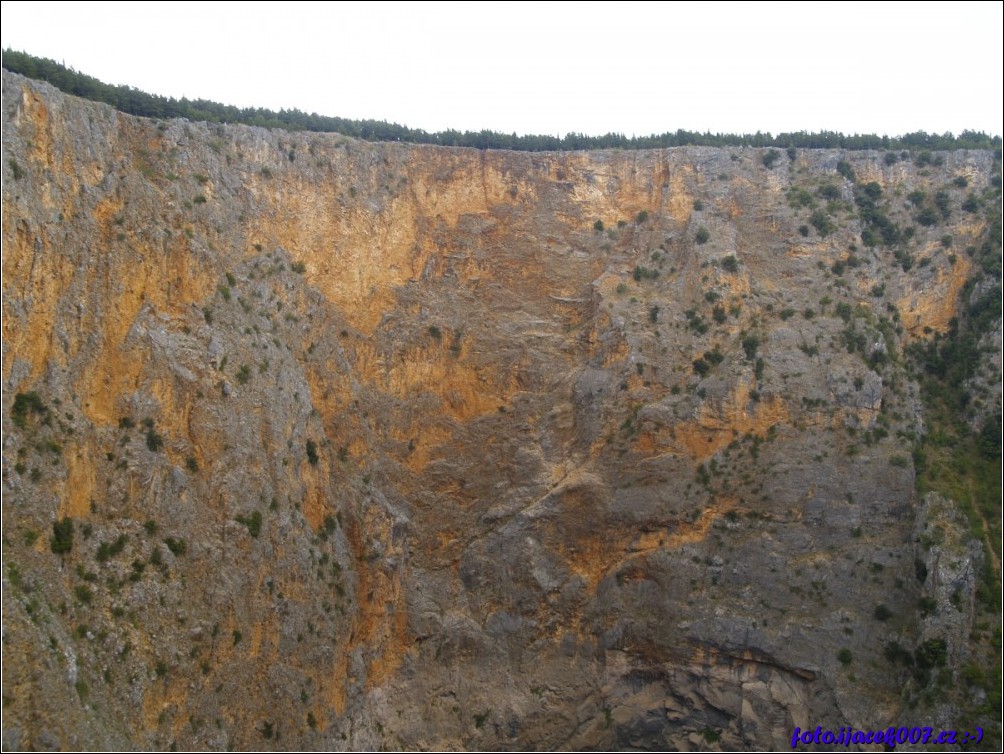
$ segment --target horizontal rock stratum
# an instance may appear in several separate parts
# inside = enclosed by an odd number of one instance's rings
[[[974,247],[990,232],[986,210],[971,210],[1000,172],[992,152],[958,151],[919,161],[897,153],[792,150],[773,161],[753,147],[529,154],[362,142],[339,136],[134,118],[3,72],[3,719],[5,748],[398,749],[768,748],[789,746],[794,728],[952,723],[950,707],[911,708],[933,685],[890,661],[889,646],[940,649],[931,668],[954,674],[972,658],[973,591],[984,553],[950,500],[918,498],[912,449],[928,422],[904,349],[948,331],[970,297]],[[988,380],[985,410],[999,410],[999,376]],[[1000,355],[989,348],[986,368],[999,375]]]

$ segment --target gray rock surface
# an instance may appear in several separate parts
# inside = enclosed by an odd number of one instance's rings
[[[939,245],[946,232],[964,249],[988,232],[982,217],[962,213],[955,175],[986,186],[994,158],[985,152],[950,152],[938,166],[886,165],[881,152],[800,151],[792,163],[768,171],[754,148],[531,154],[366,143],[335,135],[133,118],[5,72],[3,78],[4,748],[545,749],[725,749],[789,747],[793,726],[878,728],[904,720],[903,671],[887,660],[887,645],[943,641],[950,674],[964,662],[981,547],[971,544],[951,501],[916,495],[911,443],[926,417],[902,349],[948,327],[972,263]],[[909,248],[927,263],[905,272],[887,249],[862,247],[852,185],[835,171],[841,159],[851,161],[860,182],[876,181],[889,217],[911,223],[906,193],[947,187],[955,210],[940,228],[918,228]],[[828,210],[837,229],[825,237],[800,233],[812,211],[789,200],[801,188]],[[73,520],[72,550],[52,553],[54,522]],[[44,406],[14,421],[14,396],[32,391]],[[816,191],[834,185],[841,198],[826,205]],[[855,243],[855,265],[835,273]]]

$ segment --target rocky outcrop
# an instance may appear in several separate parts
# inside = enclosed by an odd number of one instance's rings
[[[964,541],[916,578],[916,537],[933,504],[917,509],[910,444],[924,422],[915,382],[901,356],[906,343],[947,329],[972,263],[962,250],[987,232],[983,218],[960,208],[970,192],[988,184],[992,155],[959,151],[923,168],[873,152],[802,151],[770,170],[753,148],[534,154],[365,143],[334,135],[136,119],[5,72],[3,82],[4,741],[13,747],[70,748],[762,748],[789,745],[793,727],[877,728],[897,722],[904,702],[885,647],[964,635],[964,626],[924,623],[919,598],[977,567]],[[884,216],[910,230],[908,264],[884,247],[864,247],[854,193],[871,183]],[[950,212],[933,227],[914,224],[916,190],[946,193]]]

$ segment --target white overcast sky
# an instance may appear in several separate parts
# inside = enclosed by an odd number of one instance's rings
[[[1002,2],[735,3],[575,2],[498,3],[44,2],[2,2],[1,46],[56,60],[107,82],[174,97],[204,98],[244,107],[289,108],[351,118],[374,118],[433,131],[447,128],[561,135],[568,133],[644,135],[680,129],[737,133],[824,130],[895,135],[918,130],[940,133],[969,129],[1002,134]]]

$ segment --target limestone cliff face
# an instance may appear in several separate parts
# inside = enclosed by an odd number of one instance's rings
[[[899,358],[905,343],[947,328],[971,264],[964,250],[986,231],[982,217],[959,209],[970,188],[988,184],[991,154],[945,153],[941,165],[887,164],[882,153],[803,151],[768,170],[761,150],[690,148],[663,151],[527,154],[365,143],[338,136],[135,119],[5,72],[3,79],[4,736],[13,747],[398,748],[773,747],[789,744],[793,726],[877,727],[903,720],[900,684],[883,657],[883,645],[929,638],[919,623],[914,533],[918,524],[910,441],[924,424],[916,387]],[[836,170],[841,160],[882,190],[877,201],[891,219],[911,224],[910,191],[946,192],[952,212],[934,227],[916,226],[910,271],[886,249],[863,247],[852,183]],[[72,520],[72,549],[52,553],[53,523]],[[952,568],[965,571],[965,545],[958,545]],[[39,397],[18,415],[15,394]]]

